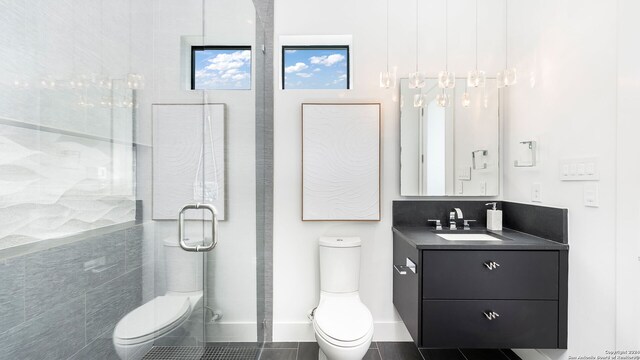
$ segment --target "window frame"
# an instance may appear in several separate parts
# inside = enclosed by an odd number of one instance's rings
[[[351,45],[282,45],[281,48],[281,68],[280,66],[281,76],[282,90],[335,90],[339,91],[351,89]],[[294,89],[286,88],[285,77],[285,56],[287,50],[346,50],[347,55],[346,58],[346,89],[323,89],[319,88],[299,89]]]
[[[253,86],[253,51],[252,46],[248,45],[191,45],[190,48],[191,59],[190,64],[191,64],[190,73],[190,90],[200,91],[233,90],[252,90]],[[239,51],[249,50],[251,53],[251,57],[249,69],[250,73],[250,85],[249,89],[195,89],[196,57],[196,51],[205,51],[208,50],[241,50]]]

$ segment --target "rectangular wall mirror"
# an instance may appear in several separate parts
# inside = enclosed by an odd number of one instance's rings
[[[466,78],[458,78],[454,89],[446,89],[449,105],[440,107],[437,96],[444,91],[438,87],[438,79],[428,78],[424,88],[410,88],[408,79],[400,79],[401,173],[401,196],[495,196],[499,195],[500,169],[500,99],[495,79],[487,79],[485,88],[466,88]],[[468,97],[464,96],[466,90]]]

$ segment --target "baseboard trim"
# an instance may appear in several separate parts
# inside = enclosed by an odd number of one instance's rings
[[[311,322],[275,322],[273,325],[273,342],[296,342],[315,341],[315,336],[312,324]],[[373,341],[413,341],[403,322],[399,321],[393,322],[374,322],[374,336]]]

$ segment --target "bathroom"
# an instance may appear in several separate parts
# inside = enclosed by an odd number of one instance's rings
[[[631,358],[640,350],[640,234],[640,193],[636,190],[640,99],[639,3],[631,0],[369,0],[110,0],[3,0],[0,9],[0,359],[287,359],[487,359],[562,360],[603,356],[619,350]],[[457,254],[523,255],[552,254],[548,266],[517,272],[534,261],[528,257],[480,258],[480,272],[511,284],[488,295],[470,283],[475,297],[431,295],[428,280],[440,285],[476,278],[443,268],[460,264]],[[529,315],[510,320],[508,308],[481,307],[477,322],[497,327],[496,333],[460,331],[449,334],[465,311],[433,311],[436,302],[450,310],[455,303],[524,303]],[[440,117],[442,127],[410,127],[412,117],[423,119]],[[322,177],[343,161],[350,170],[334,178]],[[439,141],[409,142],[441,131]],[[542,303],[554,306],[528,322]],[[443,238],[459,234],[468,240],[456,241]],[[535,274],[512,281],[515,274]],[[548,314],[552,324],[540,325]],[[552,276],[556,282],[535,280]]]

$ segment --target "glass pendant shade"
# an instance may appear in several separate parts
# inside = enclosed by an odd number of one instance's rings
[[[505,69],[505,82],[506,86],[511,86],[516,84],[517,82],[517,71],[515,68]]]
[[[449,96],[444,89],[443,89],[441,93],[439,93],[436,97],[436,103],[441,107],[448,107],[450,104],[450,98]]]
[[[419,72],[409,73],[409,82],[408,84],[409,88],[422,88],[425,86],[426,82],[424,76]]]
[[[419,107],[423,107],[424,105],[424,96],[421,94],[416,94],[415,96],[414,94],[414,99],[413,103],[414,107],[418,108]]]
[[[442,89],[451,89],[455,87],[455,73],[453,72],[445,71],[441,71],[438,76],[438,86]]]
[[[380,87],[383,88],[394,88],[396,84],[396,76],[395,72],[385,71],[384,71],[380,73]]]
[[[467,81],[467,86],[470,87],[484,87],[486,83],[486,75],[484,71],[474,70],[468,72]]]
[[[462,106],[465,107],[469,107],[471,103],[471,101],[469,93],[466,90],[463,94],[462,99]]]
[[[517,70],[514,68],[509,68],[498,72],[496,79],[497,84],[498,88],[501,88],[514,85],[517,83]]]

